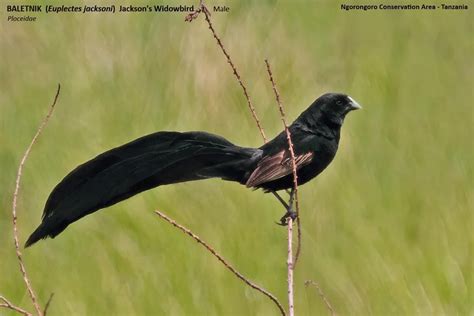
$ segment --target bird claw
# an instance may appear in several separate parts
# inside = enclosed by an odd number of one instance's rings
[[[279,224],[277,221],[276,224],[282,226],[287,226],[288,224],[288,220],[290,217],[293,221],[296,220],[297,216],[297,213],[294,211],[290,209],[291,210],[287,210],[287,211],[281,218]]]

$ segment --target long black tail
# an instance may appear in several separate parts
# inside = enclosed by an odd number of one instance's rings
[[[119,202],[146,190],[162,185],[214,177],[220,177],[224,179],[244,183],[250,166],[257,161],[261,150],[257,149],[238,147],[221,137],[203,132],[158,132],[141,138],[106,152],[79,166],[67,175],[53,190],[46,203],[41,224],[32,234],[26,242],[25,248],[42,239],[49,237],[53,238],[63,231],[68,225],[89,214]]]

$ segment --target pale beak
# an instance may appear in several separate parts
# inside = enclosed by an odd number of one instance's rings
[[[362,106],[355,101],[355,100],[350,97],[349,98],[350,102],[351,110],[355,110],[362,109]]]

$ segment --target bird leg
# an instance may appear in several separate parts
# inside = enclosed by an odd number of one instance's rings
[[[271,191],[272,193],[279,201],[285,208],[286,209],[290,208],[289,207],[289,206],[280,196],[276,191]]]
[[[297,213],[293,210],[294,194],[294,188],[292,188],[289,194],[290,196],[288,205],[275,191],[271,191],[274,195],[286,209],[286,213],[281,217],[280,222],[281,223],[277,223],[278,225],[285,226],[287,225],[287,219],[291,217],[294,221],[297,217]]]

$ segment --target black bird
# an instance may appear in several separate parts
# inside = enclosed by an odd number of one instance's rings
[[[289,205],[279,197],[276,191],[293,188],[292,164],[286,134],[283,130],[279,135],[259,148],[249,148],[237,146],[222,137],[204,132],[158,132],[145,136],[101,154],[71,171],[53,190],[46,202],[41,223],[25,243],[26,248],[41,239],[57,236],[70,224],[89,214],[129,198],[139,193],[161,185],[218,177],[230,181],[234,181],[252,188],[274,193],[287,208],[287,212],[281,220],[282,225],[286,222],[286,217],[295,215],[291,208],[292,192]],[[346,94],[328,93],[315,100],[289,127],[293,143],[299,184],[304,184],[322,172],[334,158],[338,147],[341,126],[347,113],[362,107]]]

